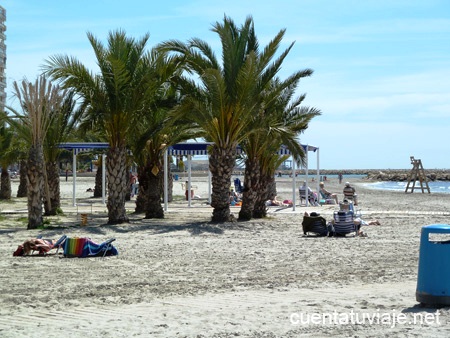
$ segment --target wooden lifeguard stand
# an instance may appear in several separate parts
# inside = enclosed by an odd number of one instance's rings
[[[426,176],[420,159],[416,159],[415,160],[413,156],[410,157],[411,161],[411,164],[413,164],[413,167],[408,177],[408,182],[405,191],[405,193],[411,192],[412,194],[414,191],[414,189],[419,189],[419,187],[415,187],[416,182],[419,181],[420,183],[420,188],[422,191],[422,193],[425,193],[425,188],[429,194],[430,193],[430,189],[428,185],[428,180]],[[410,186],[411,182],[413,184]]]

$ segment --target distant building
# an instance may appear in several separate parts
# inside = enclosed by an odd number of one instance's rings
[[[3,112],[5,110],[6,98],[6,74],[5,70],[6,66],[6,46],[5,42],[6,38],[5,31],[6,33],[6,10],[0,5],[0,112]]]

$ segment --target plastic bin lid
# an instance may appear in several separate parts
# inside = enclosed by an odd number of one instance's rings
[[[422,231],[425,231],[431,233],[450,233],[450,225],[448,224],[432,224],[430,225],[424,226],[422,227]]]

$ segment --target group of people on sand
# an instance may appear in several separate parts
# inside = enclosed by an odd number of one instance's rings
[[[319,194],[321,200],[328,202],[332,202],[334,204],[339,204],[338,195],[327,190],[323,181],[319,183],[319,193],[314,192],[308,185],[307,187],[307,182],[303,180],[303,185],[299,189],[300,199],[302,196],[306,196],[306,191],[308,191],[308,198],[309,202],[313,205],[319,205]],[[358,205],[357,196],[355,188],[351,186],[349,182],[346,182],[343,191],[344,199],[351,200],[356,207]]]
[[[299,191],[300,199],[306,198],[306,192],[307,190],[308,200],[311,205],[318,206],[321,199],[325,203],[335,204],[339,204],[339,200],[338,195],[327,190],[323,181],[319,183],[319,193],[312,190],[311,187],[307,186],[307,182],[303,180],[303,184],[299,187]],[[356,207],[358,205],[357,196],[355,188],[351,186],[349,182],[346,182],[343,189],[344,199],[351,200]],[[278,201],[276,195],[273,199],[269,199],[266,203],[267,206],[292,206],[293,202],[290,200]]]
[[[380,221],[375,219],[376,220],[365,221],[355,215],[355,211],[352,206],[358,206],[358,201],[357,197],[356,190],[349,182],[345,182],[343,190],[344,199],[340,204],[336,193],[332,193],[325,189],[324,182],[320,182],[319,187],[319,192],[321,196],[324,200],[330,200],[339,205],[339,213],[350,213],[352,217],[351,218],[357,230],[357,235],[363,237],[367,237],[366,233],[362,231],[361,226],[376,225],[381,225]],[[327,222],[323,217],[318,214],[314,212],[310,215],[305,211],[304,218],[309,216],[318,217],[322,217],[323,221],[328,225],[329,229],[333,229],[336,221],[334,218]],[[303,183],[306,185],[306,182]]]
[[[314,218],[321,219],[323,224],[326,224],[330,234],[339,236],[339,233],[334,233],[334,226],[336,225],[336,221],[334,217],[329,221],[328,221],[322,216],[319,213],[313,212],[310,214],[307,212],[304,213],[303,222],[304,222],[309,218],[313,217]],[[376,219],[368,221],[364,221],[359,217],[352,217],[352,220],[356,228],[357,235],[361,237],[367,237],[367,233],[364,232],[361,228],[362,226],[381,225],[381,223]],[[340,204],[340,208],[339,212],[350,213],[354,212],[346,209],[345,205],[349,205],[350,201],[344,200],[344,202]]]

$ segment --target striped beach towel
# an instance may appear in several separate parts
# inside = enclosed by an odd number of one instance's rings
[[[102,256],[119,255],[117,250],[111,243],[116,239],[111,239],[100,244],[94,242],[88,238],[82,238],[75,237],[71,238],[67,238],[64,245],[64,257],[89,257]]]
[[[67,257],[82,257],[83,255],[83,251],[85,244],[88,239],[86,238],[81,238],[75,237],[73,238],[67,238],[65,243],[64,250],[64,255]]]

